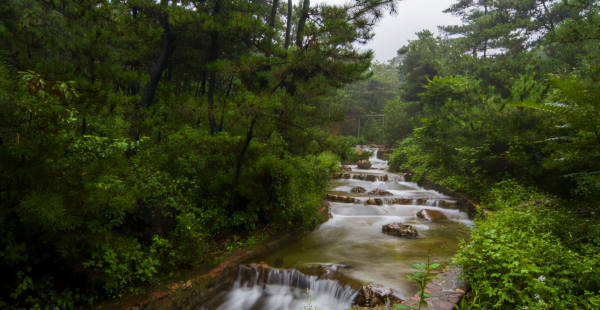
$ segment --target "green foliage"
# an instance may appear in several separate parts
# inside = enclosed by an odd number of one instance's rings
[[[397,71],[393,63],[385,64],[375,62],[370,69],[370,74],[367,79],[347,86],[340,93],[339,100],[341,105],[340,109],[344,112],[343,119],[336,128],[337,134],[352,136],[357,136],[358,130],[359,117],[367,115],[377,115],[382,113],[387,101],[392,99],[397,95],[400,82]],[[360,137],[363,141],[353,144],[380,143],[388,143],[387,137],[390,121],[387,113],[385,121],[380,117],[364,117],[360,118]]]
[[[411,134],[397,136],[397,146],[389,161],[391,170],[410,170],[416,173],[412,181],[424,176],[469,195],[484,207],[496,211],[477,220],[470,241],[464,243],[456,258],[472,288],[460,304],[460,309],[597,309],[599,303],[598,272],[598,198],[600,194],[599,154],[598,73],[598,6],[594,1],[457,1],[446,12],[463,17],[463,25],[441,28],[448,36],[444,39],[425,36],[403,48],[400,52],[407,57],[400,70],[434,68],[436,74],[404,94],[416,97],[414,106],[403,104],[400,96],[388,102],[389,117],[411,123],[412,127],[403,131]],[[553,204],[536,207],[527,206],[527,202],[552,196]]]
[[[421,309],[422,306],[427,307],[427,302],[425,299],[430,296],[425,290],[428,283],[435,279],[442,279],[442,276],[437,276],[431,275],[431,271],[439,267],[441,265],[438,263],[430,264],[430,254],[428,252],[427,263],[415,263],[411,266],[418,270],[411,275],[406,275],[406,278],[410,281],[417,283],[420,289],[420,291],[416,294],[419,295],[419,301],[417,305],[415,305],[417,309]],[[410,309],[410,308],[401,304],[397,304],[393,309]]]
[[[562,78],[552,77],[549,84],[555,89],[546,102],[542,103],[527,101],[514,104],[514,106],[524,107],[539,110],[548,114],[555,118],[557,129],[552,137],[548,137],[546,149],[550,154],[544,161],[544,167],[551,169],[558,169],[571,172],[568,176],[574,178],[582,188],[573,188],[573,193],[580,196],[589,196],[596,192],[600,158],[600,104],[598,100],[600,93],[596,80],[575,75]]]
[[[239,1],[180,2],[135,0],[111,1],[8,0],[1,5],[0,42],[0,246],[0,308],[72,308],[110,299],[119,299],[165,277],[200,265],[222,246],[213,240],[235,235],[246,236],[230,245],[230,249],[264,240],[258,229],[307,229],[316,226],[322,197],[341,157],[351,154],[349,144],[355,140],[331,138],[331,129],[342,114],[341,89],[347,84],[367,78],[373,53],[360,51],[353,43],[371,40],[373,27],[384,11],[395,10],[395,1],[362,1],[336,6],[321,4],[310,7],[310,16],[292,48],[284,47],[284,25],[278,17],[274,26],[267,23],[271,3]],[[380,96],[379,109],[390,96],[387,78],[396,74],[386,66],[373,91]],[[294,28],[299,25],[298,16],[292,16]]]
[[[396,141],[401,141],[409,136],[412,131],[415,124],[418,120],[415,112],[411,111],[413,107],[420,110],[420,104],[402,102],[398,97],[387,102],[386,106],[383,110],[386,120],[384,131],[385,135],[385,143],[389,145],[394,145]]]
[[[462,266],[464,275],[471,285],[471,289],[460,309],[521,309],[525,307],[539,309],[593,309],[592,304],[598,297],[600,278],[595,270],[600,267],[600,261],[595,253],[599,250],[600,241],[597,237],[600,232],[598,223],[591,219],[582,220],[573,213],[563,209],[557,210],[555,206],[529,207],[502,210],[491,215],[484,221],[478,221],[469,241],[462,244],[462,249],[455,258],[455,262]]]
[[[528,202],[545,197],[543,193],[541,193],[534,187],[525,187],[513,179],[507,179],[493,185],[491,189],[482,197],[482,204],[485,208],[497,210],[513,207]]]
[[[424,30],[416,33],[418,38],[417,40],[409,41],[409,44],[398,50],[399,57],[402,57],[402,62],[399,68],[399,72],[402,76],[405,83],[401,86],[402,91],[400,96],[401,100],[408,102],[418,101],[418,94],[424,91],[423,86],[427,81],[438,74],[438,52],[439,48],[437,42],[432,33],[428,30]]]

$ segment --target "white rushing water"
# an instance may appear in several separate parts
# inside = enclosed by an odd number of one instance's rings
[[[201,309],[235,310],[274,310],[303,309],[309,301],[323,310],[329,310],[348,309],[357,292],[348,286],[342,286],[337,280],[319,279],[315,276],[307,276],[294,269],[288,270],[269,269],[265,271],[260,271],[253,268],[249,270],[242,268],[231,291],[217,296]]]
[[[458,249],[459,239],[467,236],[472,222],[465,213],[457,209],[438,207],[452,198],[435,191],[423,189],[413,182],[406,182],[396,174],[385,171],[388,162],[376,158],[375,153],[370,159],[372,169],[358,169],[355,165],[347,166],[353,170],[345,173],[382,176],[388,175],[388,181],[367,181],[353,178],[332,180],[331,194],[355,197],[355,203],[330,202],[333,218],[295,244],[259,260],[280,267],[304,270],[309,266],[322,265],[330,266],[338,264],[347,267],[337,271],[346,279],[352,279],[354,286],[372,283],[382,284],[391,287],[398,297],[409,298],[419,290],[415,285],[407,281],[405,275],[413,272],[412,263],[425,261],[429,252],[434,262],[446,262]],[[312,304],[325,310],[337,310],[348,309],[355,293],[352,289],[343,286],[332,280],[320,280],[316,277],[306,276],[310,285],[293,285],[285,281],[270,281],[262,285],[250,284],[239,279],[232,290],[219,296],[208,304],[206,309],[215,310],[235,309],[246,310],[300,310],[306,305],[306,288],[310,288]],[[400,222],[414,226],[420,234],[418,238],[400,238],[382,233],[382,226],[394,222]],[[418,217],[416,213],[425,209],[442,214],[445,219],[434,221]],[[368,205],[369,198],[380,198],[389,203],[393,198],[403,199],[403,204]],[[376,188],[390,192],[391,196],[367,195]],[[364,187],[365,193],[351,193],[352,187]],[[298,271],[282,271],[284,279],[286,272],[291,274]]]

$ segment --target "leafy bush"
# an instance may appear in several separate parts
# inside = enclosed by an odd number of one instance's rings
[[[245,136],[226,132],[210,135],[207,130],[190,126],[184,121],[189,108],[186,96],[170,98],[169,103],[176,116],[167,121],[162,112],[144,114],[142,120],[129,117],[140,98],[119,93],[107,95],[107,104],[120,104],[109,110],[79,112],[60,100],[72,99],[68,82],[63,82],[62,92],[71,95],[61,99],[46,93],[43,88],[30,90],[31,86],[41,84],[41,76],[29,72],[25,83],[7,71],[4,62],[0,62],[0,116],[3,124],[18,124],[18,128],[6,126],[0,127],[0,159],[2,179],[0,221],[0,307],[15,308],[71,308],[108,299],[119,299],[176,272],[196,267],[206,260],[215,238],[234,234],[250,235],[243,246],[262,241],[266,237],[255,232],[258,225],[280,228],[306,229],[315,225],[322,197],[340,158],[332,153],[296,148],[297,154],[291,154],[286,141],[274,132],[269,139],[252,140],[245,156],[239,159]],[[132,127],[147,127],[147,136],[133,138],[129,132]],[[237,162],[241,162],[239,183],[236,188],[233,181]],[[241,197],[237,203],[230,198],[237,192]]]
[[[469,242],[462,242],[461,249],[455,258],[455,263],[462,265],[464,275],[471,285],[471,289],[460,309],[591,309],[592,303],[598,300],[600,276],[597,271],[600,266],[600,258],[596,255],[600,249],[600,224],[579,219],[574,214],[564,210],[557,211],[554,206],[528,207],[501,210],[491,215],[484,221],[477,221]],[[578,242],[586,243],[585,250],[572,245],[576,240],[567,237],[569,231],[586,231],[587,239],[580,238]]]
[[[513,179],[507,179],[493,185],[491,189],[483,196],[482,201],[483,206],[489,209],[501,209],[514,206],[537,199],[546,197],[534,187],[525,187]]]

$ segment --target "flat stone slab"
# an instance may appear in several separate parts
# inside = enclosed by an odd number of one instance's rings
[[[438,274],[444,278],[442,279],[435,279],[427,285],[425,292],[431,295],[425,299],[428,305],[428,309],[433,310],[453,310],[455,305],[458,303],[469,287],[467,281],[458,279],[458,277],[461,273],[461,267],[454,267],[448,271]],[[403,304],[410,307],[418,305],[419,299],[419,295],[415,295],[408,300],[403,302]]]

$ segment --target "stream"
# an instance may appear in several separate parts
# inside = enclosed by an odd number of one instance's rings
[[[289,269],[259,268],[240,268],[240,274],[232,289],[213,298],[203,308],[209,310],[295,310],[304,309],[309,293],[312,304],[324,310],[340,310],[349,308],[361,285],[376,283],[391,287],[396,296],[406,300],[419,291],[417,285],[406,280],[405,275],[416,271],[411,265],[416,262],[426,262],[429,252],[432,263],[437,262],[447,265],[450,257],[457,252],[459,240],[468,236],[472,222],[464,212],[452,207],[452,199],[438,192],[421,188],[416,183],[406,182],[397,174],[386,172],[387,162],[376,158],[375,153],[369,160],[372,165],[371,169],[358,169],[356,165],[347,165],[353,170],[342,173],[351,174],[350,178],[332,179],[330,195],[349,196],[354,198],[354,202],[330,202],[333,218],[309,234],[303,239],[266,257],[255,258],[251,263],[263,262],[270,266]],[[399,222],[411,225],[417,229],[419,236],[415,238],[402,238],[382,233],[382,226],[394,222]],[[424,209],[441,212],[445,218],[434,221],[418,217],[417,213]],[[367,193],[377,188],[389,192],[391,196],[375,196]],[[377,181],[369,181],[352,178],[357,174],[373,175]],[[380,205],[367,205],[369,198],[381,198],[384,203]],[[363,187],[366,193],[352,193],[352,187]],[[401,204],[397,204],[395,198],[402,198]]]

